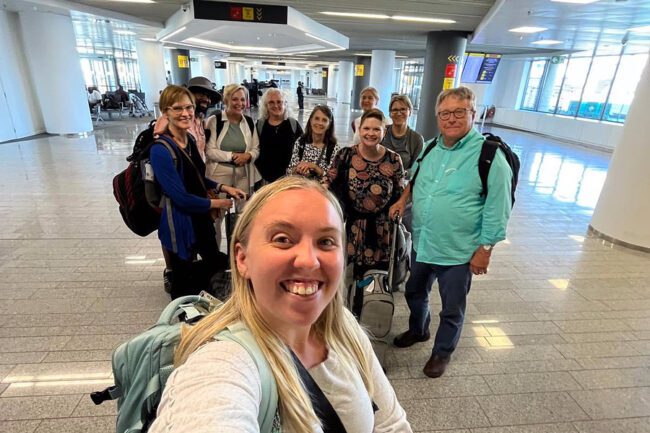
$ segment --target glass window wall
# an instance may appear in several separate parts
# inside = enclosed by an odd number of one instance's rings
[[[649,55],[636,50],[616,56],[610,51],[597,50],[594,56],[582,52],[566,56],[555,56],[549,59],[531,59],[520,109],[591,119],[623,123],[633,99],[636,86]]]

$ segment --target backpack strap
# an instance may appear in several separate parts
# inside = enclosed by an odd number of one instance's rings
[[[258,423],[260,427],[260,433],[271,433],[278,406],[278,399],[277,386],[270,366],[253,335],[243,323],[239,322],[230,325],[224,330],[218,333],[214,338],[219,341],[229,340],[240,344],[249,354],[257,366],[261,380],[261,389],[262,393],[260,407],[258,415]]]
[[[258,137],[261,138],[263,128],[266,121],[266,120],[261,118],[257,120],[256,126]]]
[[[483,143],[479,159],[478,166],[479,175],[481,180],[482,188],[481,196],[486,198],[488,191],[488,178],[492,162],[494,160],[497,150],[500,146],[498,142],[487,139]]]
[[[437,144],[437,137],[424,143],[426,145],[425,149],[421,155],[416,161],[418,166],[413,176],[410,181],[411,189],[411,194],[413,193],[413,189],[415,181],[419,173],[421,166],[423,160]]]
[[[216,125],[216,132],[217,140],[220,135],[225,123],[222,118],[222,112],[223,111],[219,110],[215,113]]]
[[[298,152],[298,160],[299,162],[302,161],[306,144],[306,141],[299,139],[298,144],[299,145]]]
[[[253,132],[254,134],[255,129],[255,125],[253,120],[252,117],[251,117],[247,115],[243,115],[246,120],[247,123],[252,136]]]
[[[289,117],[288,119],[294,136],[295,136],[297,129],[298,126],[297,123],[296,119]]]

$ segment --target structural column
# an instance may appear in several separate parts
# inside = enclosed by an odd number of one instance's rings
[[[393,82],[395,59],[395,51],[389,50],[373,50],[372,53],[370,77],[369,78],[369,85],[377,89],[380,98],[378,107],[387,115],[391,95],[393,91]]]
[[[322,86],[321,87],[325,96],[327,96],[328,92],[328,90],[329,68],[325,67],[324,66],[321,70],[321,82]]]
[[[159,96],[159,92],[166,87],[166,77],[162,44],[155,42],[143,41],[139,39],[136,42],[136,51],[140,73],[141,90],[145,95],[145,103],[149,109],[153,109],[155,102],[158,102]]]
[[[352,99],[352,107],[355,109],[360,109],[360,98],[361,90],[369,86],[370,81],[371,59],[370,57],[357,57],[355,66],[354,81]]]
[[[190,62],[190,54],[189,50],[183,49],[172,49],[170,52],[170,65],[171,69],[172,83],[178,85],[185,85],[191,77]]]
[[[630,107],[620,142],[616,146],[613,153],[605,182],[593,215],[590,227],[603,237],[616,243],[627,244],[627,246],[636,247],[650,251],[650,174],[647,163],[650,159],[650,146],[648,146],[647,133],[648,116],[647,111],[650,106],[650,56],[636,88],[635,97]]]
[[[435,105],[438,94],[445,88],[452,88],[458,83],[460,75],[459,62],[464,53],[467,40],[467,33],[454,31],[438,31],[428,33],[422,87],[416,129],[427,140],[434,137],[439,133],[435,116]]]
[[[340,61],[338,66],[339,70],[338,87],[338,102],[345,104],[350,104],[351,100],[352,89],[353,79],[353,72],[354,66],[353,62],[349,61]]]
[[[339,74],[338,65],[330,65],[328,69],[328,79],[327,96],[328,98],[337,99],[338,85],[338,76]]]
[[[93,131],[87,96],[79,58],[76,49],[76,42],[71,17],[56,14],[27,11],[19,12],[21,33],[25,49],[25,54],[31,78],[43,117],[46,132],[57,134],[71,134]]]

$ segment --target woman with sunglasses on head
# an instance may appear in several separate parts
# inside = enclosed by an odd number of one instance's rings
[[[190,328],[184,329],[175,356],[176,370],[170,375],[162,394],[157,416],[149,431],[153,433],[238,433],[242,432],[283,433],[410,433],[412,429],[400,404],[373,351],[369,338],[344,305],[342,281],[345,257],[343,216],[336,199],[319,183],[297,176],[288,176],[261,188],[250,200],[235,227],[231,249],[231,267],[233,274],[233,293],[225,304]],[[310,212],[303,212],[307,204]]]
[[[312,178],[319,179],[326,175],[339,149],[335,135],[333,114],[330,108],[324,105],[317,105],[313,110],[307,122],[305,133],[297,140],[293,147],[293,151],[290,163],[287,172],[288,176],[294,174]]]
[[[380,110],[372,109],[363,114],[360,123],[360,143],[341,150],[336,156],[325,182],[341,202],[346,218],[346,233],[348,262],[353,268],[353,279],[360,279],[367,270],[374,269],[388,269],[390,243],[391,223],[388,213],[389,207],[400,198],[403,191],[404,171],[399,155],[381,145],[385,130],[385,117]]]
[[[216,199],[208,198],[209,191],[223,192],[236,197],[244,196],[244,192],[239,189],[223,184],[216,183],[205,177],[205,166],[193,136],[188,132],[194,121],[195,102],[193,94],[185,87],[170,85],[165,88],[160,97],[160,107],[166,122],[165,130],[152,145],[150,153],[151,164],[163,194],[163,208],[158,235],[162,245],[170,260],[171,276],[171,298],[198,293],[208,287],[209,279],[214,273],[227,267],[227,258],[225,254],[219,253],[210,212],[217,209],[228,209],[231,205],[231,199]],[[197,253],[201,256],[201,261],[193,261]]]
[[[206,175],[211,179],[219,183],[230,184],[250,194],[253,186],[259,179],[259,174],[253,163],[259,155],[259,138],[252,118],[244,113],[247,101],[248,91],[243,85],[231,84],[224,88],[223,100],[226,107],[226,111],[217,111],[209,120],[208,125],[211,131],[210,138],[206,145]],[[224,214],[220,214],[216,223],[217,238],[221,240],[221,222]],[[236,205],[239,210],[244,205],[244,200],[238,200]]]
[[[270,183],[285,175],[290,162],[294,143],[303,133],[302,128],[296,119],[291,116],[284,93],[276,88],[269,88],[262,97],[256,129],[259,136],[260,148],[260,154],[255,164],[264,182]]]

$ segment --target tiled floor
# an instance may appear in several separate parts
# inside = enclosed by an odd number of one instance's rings
[[[605,175],[609,155],[509,130],[497,130],[521,154],[522,168],[518,197],[506,242],[497,246],[489,275],[474,279],[463,338],[445,377],[433,381],[420,373],[430,349],[430,343],[388,353],[388,372],[415,431],[466,433],[650,433],[650,282],[646,276],[650,255],[614,247],[585,235]],[[0,305],[5,313],[0,316],[0,432],[113,432],[115,405],[93,406],[87,394],[111,383],[110,351],[118,344],[152,324],[168,299],[161,286],[162,261],[160,247],[155,235],[142,240],[128,231],[122,222],[112,195],[111,178],[123,168],[135,135],[144,123],[110,123],[88,138],[49,137],[0,145]],[[336,125],[343,142],[350,140],[348,106],[338,106]],[[404,330],[409,310],[399,295],[394,331]]]

